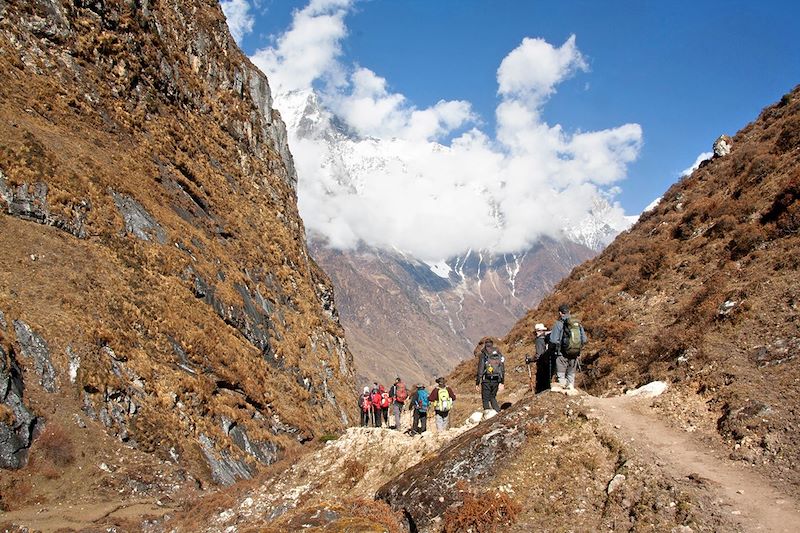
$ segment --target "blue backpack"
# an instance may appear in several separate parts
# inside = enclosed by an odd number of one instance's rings
[[[419,412],[426,413],[428,409],[429,405],[429,395],[427,389],[418,389],[417,394],[416,407]]]

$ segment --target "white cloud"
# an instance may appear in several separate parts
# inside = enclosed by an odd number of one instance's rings
[[[326,236],[333,247],[353,247],[362,242],[382,248],[399,249],[434,263],[472,248],[506,252],[522,250],[544,235],[557,236],[565,225],[582,220],[600,194],[612,199],[618,191],[614,185],[625,177],[628,164],[638,156],[643,133],[636,123],[597,131],[573,132],[543,122],[541,110],[560,83],[589,68],[572,35],[558,48],[541,39],[527,38],[500,63],[497,73],[499,103],[496,110],[497,130],[493,137],[482,130],[469,102],[442,100],[427,108],[417,108],[401,93],[391,89],[387,80],[372,70],[341,62],[341,42],[348,36],[344,18],[353,5],[349,2],[314,2],[295,13],[291,28],[276,39],[274,46],[260,50],[253,59],[266,72],[275,91],[275,104],[290,124],[300,122],[290,114],[305,110],[305,98],[298,90],[310,91],[313,83],[322,84],[321,96],[325,105],[361,137],[330,145],[325,137],[299,138],[290,130],[290,144],[298,171],[298,202],[307,230]]]
[[[352,6],[353,0],[313,0],[304,9],[294,11],[292,25],[286,32],[279,36],[275,45],[257,50],[251,59],[262,71],[268,74],[273,91],[279,93],[299,89],[309,88],[315,80],[321,79],[335,87],[343,82],[342,65],[337,61],[342,52],[340,43],[347,35],[347,29],[344,23],[344,18]]]
[[[498,94],[508,97],[531,99],[536,103],[549,97],[555,90],[556,85],[579,71],[588,71],[588,66],[584,58],[577,48],[575,35],[571,35],[561,47],[555,48],[542,38],[524,38],[521,44],[504,58],[497,72],[498,86]]]
[[[236,42],[239,44],[244,36],[252,31],[254,23],[254,18],[250,12],[250,6],[247,0],[221,0],[220,5],[226,17],[230,31]]]
[[[689,167],[680,172],[679,176],[685,176],[690,174],[699,167],[700,164],[704,161],[711,158],[714,155],[713,152],[704,152],[699,154],[696,159],[694,163]]]

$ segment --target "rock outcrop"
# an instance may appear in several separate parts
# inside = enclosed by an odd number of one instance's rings
[[[327,277],[307,254],[304,228],[296,207],[296,175],[281,116],[274,110],[268,81],[234,45],[219,5],[202,1],[130,2],[70,2],[51,0],[0,2],[0,256],[0,305],[12,330],[3,342],[3,400],[15,416],[4,416],[4,465],[17,466],[30,438],[19,431],[37,416],[73,420],[67,398],[79,398],[81,408],[125,444],[186,464],[197,477],[228,483],[252,475],[261,465],[275,462],[285,450],[320,435],[340,432],[353,418],[353,367]],[[25,414],[21,401],[21,381],[40,412]]]

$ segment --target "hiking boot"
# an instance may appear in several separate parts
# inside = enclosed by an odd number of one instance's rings
[[[556,383],[551,383],[550,388],[550,390],[554,391],[559,392],[563,390],[563,386],[559,383],[555,382]]]

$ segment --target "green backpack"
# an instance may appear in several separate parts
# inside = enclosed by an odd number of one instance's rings
[[[564,319],[561,343],[561,351],[564,356],[574,358],[579,356],[583,345],[581,333],[581,326],[578,320],[571,317],[565,320]]]

